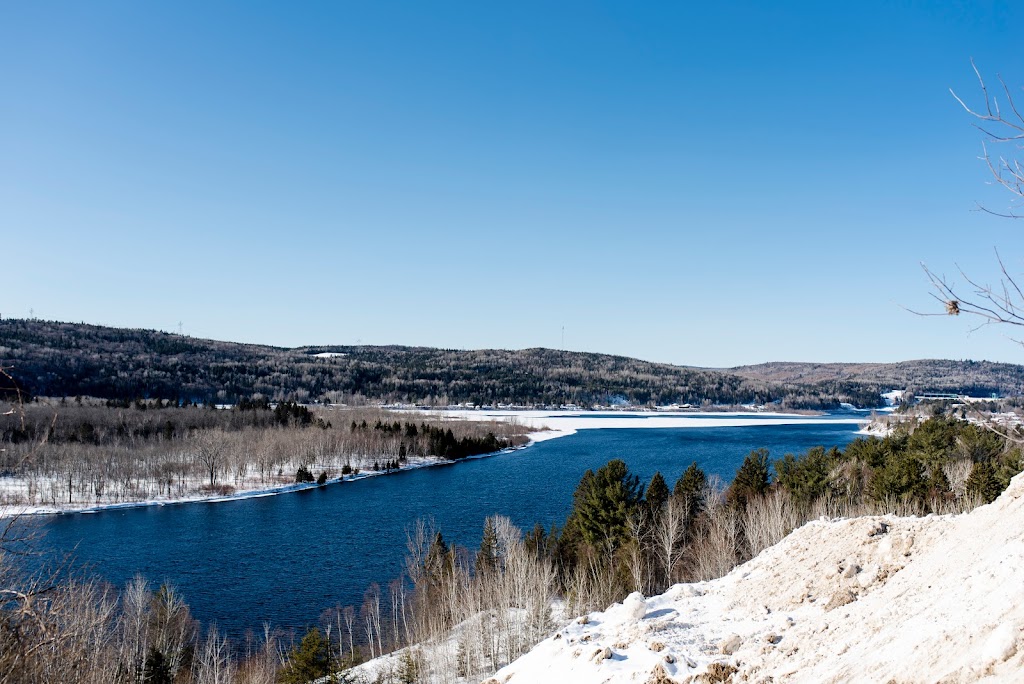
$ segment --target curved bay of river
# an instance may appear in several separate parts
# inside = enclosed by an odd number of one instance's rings
[[[197,503],[57,516],[47,521],[41,547],[55,554],[70,553],[104,580],[120,586],[138,573],[156,584],[168,583],[179,589],[199,621],[216,624],[235,638],[268,622],[276,627],[301,629],[316,622],[323,611],[339,604],[359,606],[367,586],[376,581],[383,589],[402,572],[407,532],[418,518],[432,518],[448,542],[476,548],[485,516],[504,514],[525,530],[539,522],[546,527],[563,524],[571,506],[573,490],[585,470],[598,468],[612,458],[622,458],[646,485],[655,471],[661,471],[670,487],[692,461],[727,483],[747,453],[758,447],[769,448],[773,460],[817,446],[844,446],[856,437],[857,424],[798,421],[789,425],[639,429],[590,429],[512,452],[454,464],[403,472],[284,495],[209,504]]]

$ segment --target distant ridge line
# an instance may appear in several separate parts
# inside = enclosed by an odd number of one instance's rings
[[[303,401],[360,402],[543,406],[574,405],[768,405],[792,409],[829,409],[847,403],[866,408],[882,406],[881,393],[895,388],[921,392],[1014,396],[1024,394],[1024,366],[980,361],[919,360],[894,363],[824,363],[780,362],[715,369],[650,362],[623,356],[541,348],[464,350],[397,345],[313,345],[291,348],[203,339],[155,330],[119,328],[80,323],[3,318],[0,322],[0,366],[12,368],[16,381],[32,394],[54,396],[88,395],[112,399],[159,398],[224,403],[259,394],[274,400],[288,398]],[[324,352],[345,355],[317,359]]]

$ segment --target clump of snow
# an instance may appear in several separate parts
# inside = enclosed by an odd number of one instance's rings
[[[898,405],[904,400],[905,390],[892,390],[887,392],[882,393],[881,396],[888,407],[894,407]]]
[[[857,431],[857,434],[882,438],[889,436],[894,432],[894,426],[900,423],[898,420],[892,420],[887,417],[880,417],[867,424]]]
[[[1024,548],[1024,475],[1018,475],[1001,498],[966,515],[917,518],[873,517],[813,521],[719,580],[671,587],[666,593],[645,600],[638,593],[604,611],[571,623],[493,676],[496,683],[555,681],[560,684],[632,682],[693,683],[708,681],[761,682],[975,682],[1024,682],[1024,676]]]
[[[645,597],[639,592],[633,592],[623,601],[622,608],[625,619],[635,621],[641,619],[645,616],[647,607]]]

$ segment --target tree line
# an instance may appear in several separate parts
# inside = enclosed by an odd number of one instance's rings
[[[842,401],[865,407],[880,406],[879,392],[889,388],[866,382],[781,382],[737,375],[728,371],[682,367],[616,356],[545,349],[464,351],[392,346],[345,346],[286,349],[191,338],[160,332],[32,320],[0,319],[0,362],[25,394],[58,397],[90,396],[123,401],[159,398],[180,405],[184,403],[235,403],[258,394],[276,401],[360,404],[374,402],[438,405],[458,404],[539,406],[632,404],[640,406],[677,404],[705,405],[776,404],[782,408],[837,408]],[[0,393],[11,394],[13,383],[0,378]]]
[[[527,429],[509,422],[455,421],[432,417],[410,422],[405,415],[373,409],[310,408],[291,402],[270,403],[258,399],[241,402],[231,409],[189,406],[154,400],[109,405],[94,399],[35,401],[21,407],[0,403],[0,505],[76,507],[154,499],[230,494],[238,490],[266,488],[296,482],[321,482],[369,471],[396,470],[410,459],[434,457],[452,460],[525,444]]]

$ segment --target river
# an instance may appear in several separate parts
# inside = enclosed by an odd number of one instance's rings
[[[106,581],[119,586],[138,573],[156,584],[168,583],[178,588],[202,623],[214,622],[232,636],[240,637],[248,628],[258,632],[265,620],[276,627],[301,629],[316,622],[323,611],[337,605],[359,605],[368,586],[375,581],[383,588],[401,574],[407,530],[420,518],[432,518],[447,541],[473,548],[478,545],[485,516],[503,513],[525,530],[537,523],[562,525],[570,510],[573,490],[586,469],[596,469],[612,458],[622,458],[645,484],[656,471],[661,471],[670,487],[692,461],[728,483],[748,451],[766,446],[774,459],[819,445],[841,447],[856,437],[857,424],[798,421],[789,425],[758,425],[754,419],[749,426],[642,429],[590,429],[492,457],[405,472],[276,496],[209,504],[198,503],[54,516],[47,521],[41,547],[52,556],[70,553]]]

